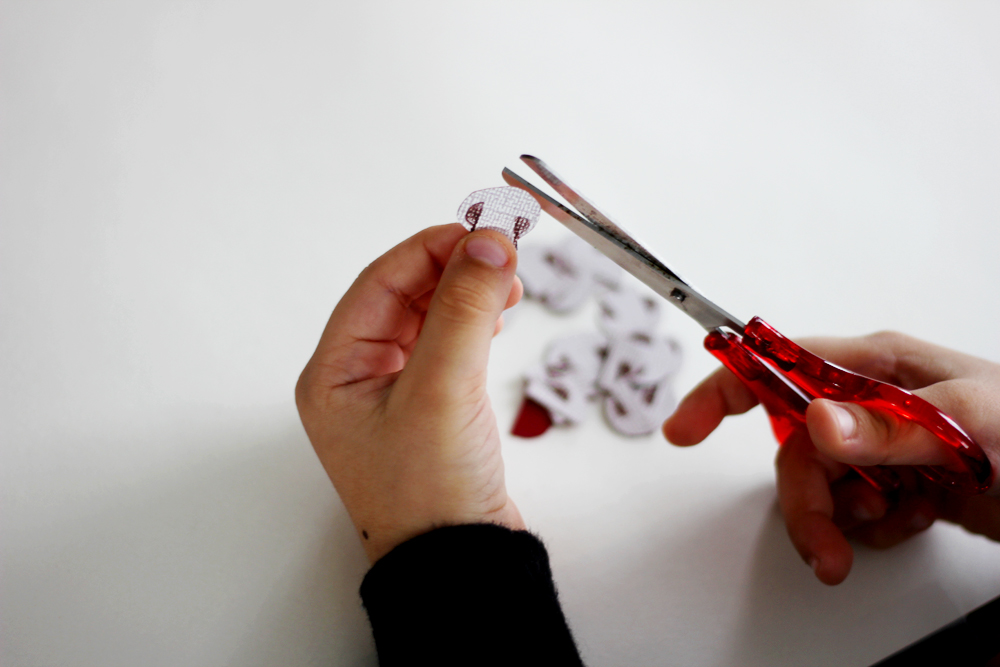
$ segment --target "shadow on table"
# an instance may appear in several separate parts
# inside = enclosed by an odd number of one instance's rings
[[[855,563],[845,583],[831,588],[819,583],[790,546],[781,515],[775,504],[763,519],[758,536],[746,592],[731,646],[732,652],[727,664],[760,665],[793,664],[827,665],[870,665],[926,633],[950,621],[961,613],[938,583],[925,579],[928,566],[934,559],[933,550],[926,536],[918,536],[890,550],[876,551],[854,543]]]
[[[787,665],[868,665],[956,617],[960,612],[937,584],[924,579],[934,560],[927,540],[922,536],[884,553],[859,548],[853,573],[843,585],[831,588],[816,581],[790,544],[774,500],[774,485],[763,485],[693,513],[691,523],[679,525],[676,513],[646,522],[647,532],[615,538],[610,546],[556,565],[556,574],[567,612],[588,666],[626,664],[725,665],[756,666]]]

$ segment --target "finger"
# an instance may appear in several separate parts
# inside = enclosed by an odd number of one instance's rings
[[[862,524],[850,531],[851,537],[868,546],[876,548],[889,548],[925,530],[932,525],[936,517],[934,506],[928,499],[913,495],[908,495],[903,498],[896,507],[891,508],[881,520]]]
[[[672,415],[663,425],[663,433],[668,441],[677,446],[690,446],[701,442],[719,425],[725,416],[746,412],[758,403],[753,393],[731,372],[725,368],[720,368],[704,380],[685,397]]]
[[[851,475],[838,480],[831,485],[831,492],[834,502],[834,512],[833,519],[834,523],[840,530],[845,532],[865,523],[875,521],[884,517],[889,508],[889,504],[885,497],[866,481],[855,475]]]
[[[445,268],[430,304],[420,335],[412,355],[395,386],[403,393],[436,391],[463,397],[472,389],[483,386],[490,344],[497,321],[511,294],[516,266],[516,252],[510,241],[501,234],[491,230],[480,230],[470,234],[457,244]]]
[[[946,380],[977,374],[981,370],[982,360],[896,332],[879,332],[868,336],[848,338],[822,337],[807,338],[797,342],[810,351],[834,363],[857,373],[911,390]]]
[[[505,310],[510,308],[517,304],[523,298],[524,290],[523,284],[520,278],[515,275],[510,293],[504,308]]]
[[[831,458],[849,464],[862,466],[885,465],[942,465],[949,462],[948,451],[937,437],[916,423],[900,419],[892,413],[867,409],[857,404],[836,402],[824,399],[819,399],[812,402],[806,412],[806,416],[809,433],[817,449]]]
[[[948,521],[961,525],[967,530],[974,533],[983,535],[995,541],[1000,541],[1000,498],[982,495],[968,497],[955,494],[945,494],[939,506],[939,517]]]
[[[427,292],[419,298],[414,300],[411,305],[411,309],[420,314],[420,319],[412,324],[412,332],[408,329],[404,329],[404,331],[400,336],[401,343],[408,341],[415,342],[423,323],[423,316],[425,316],[434,292],[433,290]],[[518,304],[523,296],[523,285],[519,277],[515,276],[514,282],[504,308],[506,310]],[[502,329],[504,325],[502,314],[494,335],[498,334]]]
[[[830,489],[831,479],[842,472],[838,466],[825,462],[803,433],[794,435],[779,449],[777,460],[777,482],[779,503],[790,539],[803,560],[810,565],[818,579],[828,585],[840,584],[849,573],[853,560],[853,551],[843,534],[833,522],[834,504]]]
[[[419,331],[421,315],[427,294],[434,289],[455,246],[467,233],[460,224],[450,224],[426,229],[393,248],[370,265],[361,273],[333,311],[311,361],[304,374],[315,374],[311,381],[324,386],[337,386],[399,371],[405,363],[408,345]]]
[[[510,293],[504,307],[504,311],[519,303],[524,294],[523,284],[518,276],[515,275]],[[498,335],[503,329],[505,325],[505,320],[502,313],[497,321],[493,336]]]

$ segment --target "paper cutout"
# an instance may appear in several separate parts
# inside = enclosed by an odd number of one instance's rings
[[[498,187],[473,192],[460,205],[457,216],[459,221],[470,231],[478,229],[492,229],[498,231],[508,237],[516,248],[518,240],[528,233],[536,224],[541,211],[540,206],[534,198],[523,190],[513,187]]]
[[[622,270],[585,242],[571,235],[560,243],[541,246],[529,246],[519,251],[518,275],[523,283],[526,297],[542,302],[549,309],[559,313],[570,312],[580,307],[590,295],[604,290],[617,288],[622,274]]]
[[[624,382],[633,385],[649,386],[675,374],[680,367],[681,357],[680,345],[674,339],[652,338],[644,334],[635,334],[625,338],[614,338],[608,348],[606,360],[597,379],[598,386],[606,392],[613,393],[615,387]]]
[[[588,401],[600,398],[608,424],[621,434],[631,436],[644,435],[655,431],[677,406],[671,383],[681,364],[681,349],[678,342],[670,338],[637,334],[624,338],[606,339],[597,333],[582,333],[555,340],[547,352],[544,366],[528,373],[525,378],[524,401],[534,403],[532,410],[545,409],[548,423],[560,426],[578,424],[586,419]],[[512,433],[524,437],[532,437],[521,424],[520,415]],[[535,434],[539,435],[547,429],[547,425]],[[528,409],[522,405],[521,415]]]
[[[597,380],[603,361],[606,357],[609,343],[605,337],[597,333],[582,333],[558,339],[551,344],[545,356],[545,367],[548,377],[561,378],[568,377],[581,386],[585,388]]]
[[[623,384],[615,389],[615,393],[607,396],[604,401],[604,413],[607,420],[614,429],[623,435],[632,436],[646,435],[657,430],[678,404],[669,383],[662,382],[648,386]]]
[[[661,315],[661,303],[649,295],[642,295],[630,289],[606,290],[599,298],[600,313],[599,318],[599,326],[609,336],[627,337],[636,334],[648,334],[655,331]]]
[[[626,338],[613,339],[597,382],[599,388],[605,396],[604,411],[606,419],[617,432],[631,436],[644,435],[655,431],[676,407],[677,401],[670,385],[673,375],[679,370],[681,361],[681,348],[677,341],[667,338],[651,338],[645,334],[634,334]]]
[[[542,435],[553,424],[549,411],[543,406],[527,397],[523,402],[511,434],[525,438],[530,438]]]
[[[546,351],[543,363],[525,375],[523,402],[512,432],[521,437],[536,437],[551,427],[578,424],[586,419],[591,401],[599,400],[607,423],[616,431],[629,437],[655,432],[678,405],[671,384],[683,361],[679,342],[656,332],[662,315],[659,299],[623,286],[619,268],[583,242],[571,236],[566,242],[541,246],[529,246],[520,250],[518,272],[528,297],[541,302],[550,310],[560,313],[578,309],[592,293],[598,298],[598,331],[579,333],[554,340]]]

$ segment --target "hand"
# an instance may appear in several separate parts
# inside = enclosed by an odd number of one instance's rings
[[[909,469],[899,469],[904,484],[891,503],[846,466],[938,464],[939,441],[924,429],[885,413],[870,411],[854,404],[815,399],[806,412],[808,431],[793,435],[779,450],[776,463],[779,503],[792,543],[822,582],[832,585],[843,582],[850,570],[854,555],[845,535],[873,547],[890,547],[929,527],[939,517],[959,524],[971,531],[1000,541],[1000,484],[995,473],[993,488],[984,496],[964,497],[945,491]],[[801,342],[807,349],[847,369],[910,390],[953,417],[985,451],[995,471],[1000,470],[1000,365],[894,333],[880,333],[861,338],[813,338]],[[755,397],[732,373],[722,367],[690,393],[663,426],[668,441],[681,446],[697,444],[710,434],[726,415],[744,413],[758,403]]]
[[[488,229],[469,233],[458,223],[426,229],[389,251],[364,270],[335,308],[314,354],[302,372],[296,388],[297,405],[308,436],[347,509],[372,563],[402,542],[442,525],[491,522],[523,530],[523,519],[506,492],[497,425],[486,391],[486,370],[491,339],[502,325],[501,311],[517,303],[524,290],[515,275],[516,251],[504,236]]]

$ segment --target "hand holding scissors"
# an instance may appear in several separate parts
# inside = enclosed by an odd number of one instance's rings
[[[506,168],[503,174],[506,181],[529,192],[549,214],[702,325],[708,332],[704,346],[729,369],[767,410],[776,437],[782,445],[809,438],[806,413],[811,402],[820,399],[858,405],[884,415],[905,429],[924,429],[933,436],[923,441],[933,441],[932,465],[909,466],[926,480],[960,495],[973,495],[987,491],[992,481],[992,469],[988,458],[976,442],[949,416],[925,400],[901,388],[848,371],[812,353],[787,338],[756,316],[746,325],[701,295],[614,221],[554,173],[543,161],[531,156],[522,156],[522,160],[577,210],[570,209]],[[901,477],[895,468],[857,464],[853,469],[883,495],[900,489]],[[910,480],[910,470],[903,476]]]
[[[917,473],[911,464],[928,462],[937,439],[919,426],[855,404],[816,400],[807,411],[808,433],[797,432],[780,446],[776,462],[778,502],[792,543],[824,584],[839,584],[850,571],[854,553],[845,536],[871,547],[889,548],[928,528],[937,518],[961,525],[967,530],[1000,541],[1000,484],[986,494],[966,495],[950,492]],[[992,456],[995,467],[1000,455],[1000,365],[889,331],[856,338],[808,338],[801,344],[835,363],[903,387],[948,410]],[[664,425],[664,433],[673,444],[685,446],[700,443],[728,415],[746,412],[758,403],[753,393],[726,368],[719,369],[694,388]],[[902,480],[898,489],[884,495],[863,480],[851,474],[850,464],[867,464],[875,460],[892,464]],[[849,413],[847,425],[835,415],[839,410]]]

